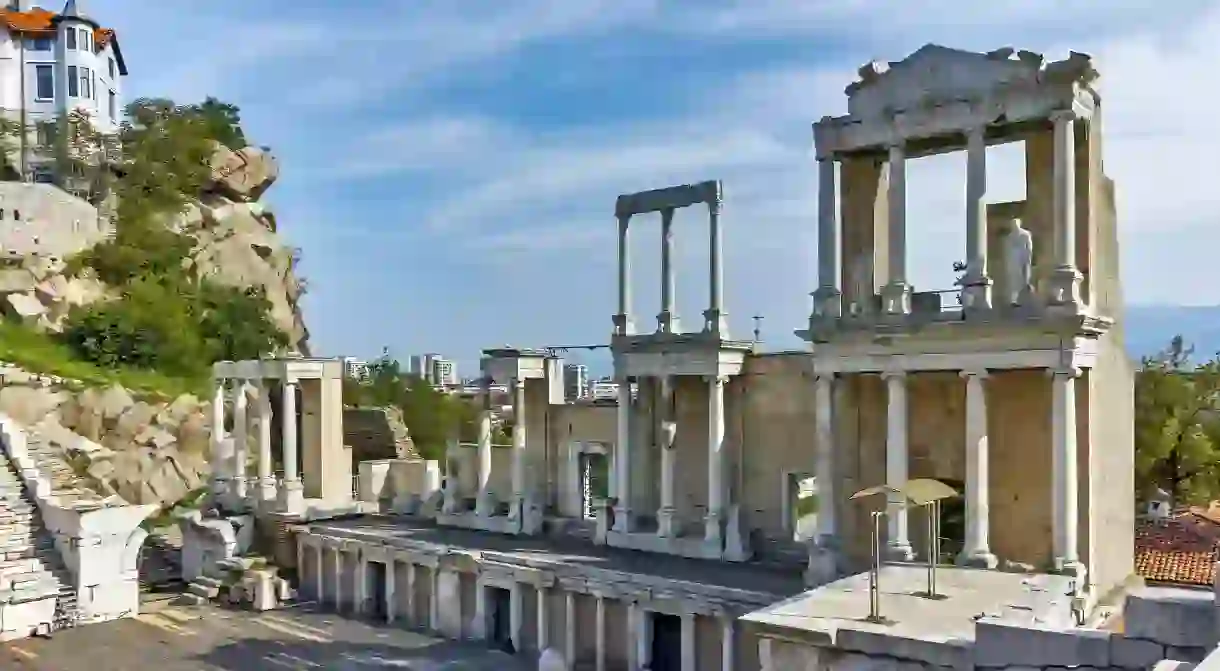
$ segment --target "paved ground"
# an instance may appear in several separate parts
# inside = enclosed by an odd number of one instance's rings
[[[473,671],[477,670],[516,671],[536,668],[532,659],[516,658],[474,646],[449,642],[402,630],[367,624],[301,607],[261,614],[208,607],[186,608],[167,605],[148,605],[137,618],[64,631],[49,639],[30,639],[0,645],[0,669],[32,671],[250,671],[266,669],[300,671],[394,669],[416,671]]]

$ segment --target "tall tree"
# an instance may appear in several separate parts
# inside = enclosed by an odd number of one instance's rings
[[[1220,495],[1220,359],[1214,358],[1202,363],[1192,361],[1194,350],[1177,335],[1165,350],[1154,356],[1145,358],[1136,378],[1135,397],[1135,435],[1137,496],[1144,500],[1158,488],[1168,493],[1175,505],[1206,502]]]

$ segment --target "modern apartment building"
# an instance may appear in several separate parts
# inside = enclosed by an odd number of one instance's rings
[[[565,397],[568,402],[588,398],[589,394],[589,378],[588,367],[583,364],[568,364],[564,366],[564,377]]]

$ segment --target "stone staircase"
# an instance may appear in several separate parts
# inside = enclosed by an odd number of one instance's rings
[[[44,526],[36,506],[27,495],[25,487],[13,464],[0,451],[0,608],[54,599],[53,629],[75,626],[77,616],[76,591],[72,580],[50,533]]]
[[[64,449],[57,445],[37,431],[27,431],[26,436],[26,449],[41,473],[49,478],[53,494],[63,505],[70,506],[75,504],[94,503],[101,504],[106,498],[87,486],[66,458]]]

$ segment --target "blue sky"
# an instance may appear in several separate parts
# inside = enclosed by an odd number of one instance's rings
[[[317,351],[373,357],[386,345],[398,356],[434,350],[457,360],[469,374],[482,347],[607,343],[615,302],[614,198],[620,193],[708,179],[725,181],[726,305],[734,332],[747,336],[758,313],[770,347],[799,347],[791,333],[807,316],[814,284],[816,181],[810,150],[812,120],[844,111],[843,89],[869,59],[899,60],[926,42],[982,51],[1008,45],[1062,58],[1072,48],[1098,58],[1107,113],[1106,168],[1118,182],[1126,295],[1132,303],[1220,304],[1214,252],[1220,242],[1220,202],[1209,161],[1220,155],[1214,68],[1220,59],[1220,1],[995,0],[987,3],[925,0],[367,0],[88,0],[83,6],[103,24],[117,28],[128,66],[127,95],[159,95],[190,102],[211,94],[241,106],[248,135],[272,148],[282,162],[282,178],[268,196],[284,234],[303,251],[309,286],[305,313]],[[964,156],[918,159],[908,170],[911,270],[918,288],[948,288],[964,244]],[[691,324],[706,306],[704,218],[692,211],[678,214],[678,310]],[[658,306],[657,225],[633,227],[637,322],[652,325]],[[1022,198],[1020,153],[1006,146],[989,151],[989,200]]]

